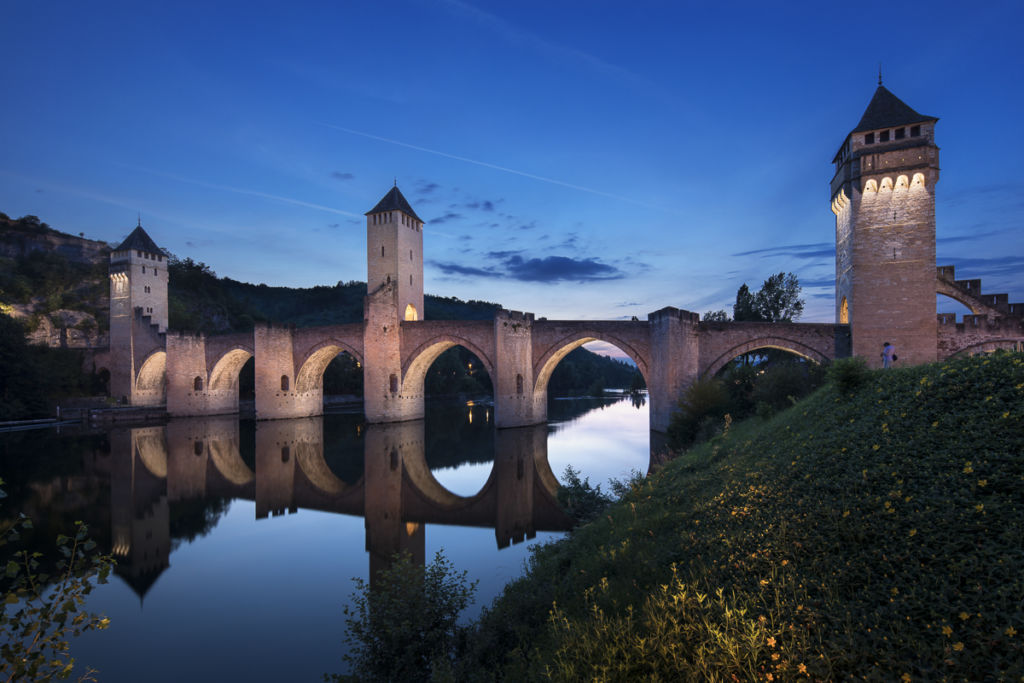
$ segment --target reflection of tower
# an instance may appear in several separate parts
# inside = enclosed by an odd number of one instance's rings
[[[936,283],[934,187],[939,178],[938,151],[934,137],[935,117],[920,115],[880,84],[856,128],[848,135],[834,158],[836,172],[831,185],[832,209],[836,216],[836,322],[850,325],[854,355],[865,357],[872,366],[880,365],[881,344],[889,340],[896,345],[901,362],[922,363],[936,360]]]
[[[404,392],[400,351],[400,321],[413,321],[423,318],[422,223],[395,185],[367,215],[367,296],[365,304],[364,361],[364,411],[369,422],[388,422],[420,418],[423,414],[422,395],[411,396]]]
[[[168,276],[167,263],[163,252],[142,228],[140,223],[121,244],[111,252],[109,269],[110,289],[110,393],[112,397],[133,400],[134,382],[137,372],[135,352],[137,324],[155,325],[158,332],[166,332],[168,321]]]
[[[126,581],[141,598],[169,565],[170,541],[170,516],[166,492],[167,456],[163,427],[142,428],[111,431],[111,514],[113,553],[117,560],[116,573]]]
[[[364,446],[365,450],[364,465],[366,548],[370,555],[370,580],[372,586],[378,571],[388,567],[395,553],[409,553],[414,563],[423,564],[425,560],[425,525],[418,523],[404,521],[402,501],[404,461],[406,457],[424,462],[424,425],[422,421],[409,421],[386,425],[367,424]]]

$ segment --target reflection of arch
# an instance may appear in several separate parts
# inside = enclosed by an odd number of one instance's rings
[[[404,320],[409,321],[418,321],[418,314],[416,308],[412,304],[408,304],[406,308],[404,316]]]
[[[587,330],[570,335],[555,343],[545,352],[535,367],[535,392],[540,393],[546,392],[547,384],[555,368],[561,360],[573,350],[591,341],[602,341],[613,345],[628,355],[642,375],[646,384],[649,382],[645,358],[638,353],[631,345],[612,335],[604,334],[591,330]]]
[[[493,466],[487,480],[476,494],[466,497],[460,496],[448,490],[435,478],[426,461],[423,449],[416,449],[414,453],[410,450],[404,451],[402,461],[406,475],[419,493],[431,503],[440,507],[463,507],[486,494],[488,490],[494,483],[495,474]]]
[[[228,440],[210,439],[209,444],[210,458],[219,473],[227,480],[233,484],[240,486],[250,483],[254,478],[254,473],[242,459],[239,450],[238,441]]]
[[[159,479],[167,478],[167,458],[166,445],[161,431],[140,430],[134,433],[136,450],[141,461],[149,472]]]
[[[734,347],[721,354],[716,360],[712,362],[702,374],[706,376],[713,376],[734,358],[761,348],[772,348],[784,350],[818,363],[828,361],[828,357],[816,349],[797,341],[776,337],[762,337],[745,342]]]
[[[338,495],[351,488],[357,488],[363,485],[362,480],[351,486],[334,474],[329,467],[324,459],[322,445],[317,445],[307,442],[297,442],[296,447],[296,459],[300,468],[310,482],[318,489],[332,495]]]
[[[849,324],[849,307],[847,297],[843,296],[840,304],[839,319],[839,324]]]
[[[165,389],[166,373],[166,352],[162,351],[157,351],[148,357],[143,364],[139,372],[136,382],[136,390],[141,391],[150,392],[163,394]]]
[[[488,356],[469,340],[451,335],[442,335],[425,342],[406,356],[404,364],[403,394],[408,395],[422,395],[424,390],[424,381],[427,372],[436,359],[445,351],[457,345],[461,346],[475,355],[481,362],[490,377],[494,378],[493,364]]]
[[[210,376],[209,387],[210,391],[231,389],[237,387],[238,379],[241,369],[253,354],[243,349],[233,349],[225,354],[217,361]]]
[[[342,352],[346,352],[361,364],[363,359],[356,350],[340,341],[333,340],[324,342],[313,349],[300,368],[296,376],[295,391],[300,394],[308,393],[322,389],[323,374],[332,360]]]

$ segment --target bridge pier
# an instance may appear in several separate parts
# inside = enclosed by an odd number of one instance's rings
[[[495,414],[495,423],[498,428],[520,427],[535,424],[546,420],[546,401],[542,415],[537,416],[532,365],[532,328],[534,320],[533,314],[499,310],[494,318],[495,370],[493,379]]]
[[[303,393],[296,391],[296,380],[297,370],[294,363],[293,338],[294,332],[291,327],[271,325],[259,325],[254,328],[253,348],[255,359],[255,411],[257,420],[303,417],[321,415],[323,411],[323,399],[322,384]]]
[[[666,432],[677,400],[683,390],[699,376],[699,339],[698,332],[699,314],[671,307],[667,307],[648,315],[650,327],[651,351],[650,373],[647,381],[651,431]]]

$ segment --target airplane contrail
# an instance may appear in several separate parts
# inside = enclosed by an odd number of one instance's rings
[[[326,123],[320,123],[325,127],[374,140],[463,162],[512,174],[547,183],[609,198],[644,207],[672,213],[677,213],[670,209],[636,200],[623,196],[530,173],[482,161],[456,155],[360,131]]]

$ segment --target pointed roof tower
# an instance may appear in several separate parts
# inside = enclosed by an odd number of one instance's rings
[[[850,132],[855,133],[887,128],[891,128],[916,123],[937,121],[937,118],[920,114],[902,101],[883,86],[879,84],[869,104],[856,128]]]
[[[144,230],[141,225],[141,220],[137,226],[120,245],[113,250],[118,251],[137,250],[153,254],[163,255],[164,253]]]
[[[410,216],[420,223],[424,223],[424,221],[418,217],[398,188],[396,184],[377,204],[376,206],[365,214],[368,216],[372,214],[381,213],[394,210],[398,210]]]

